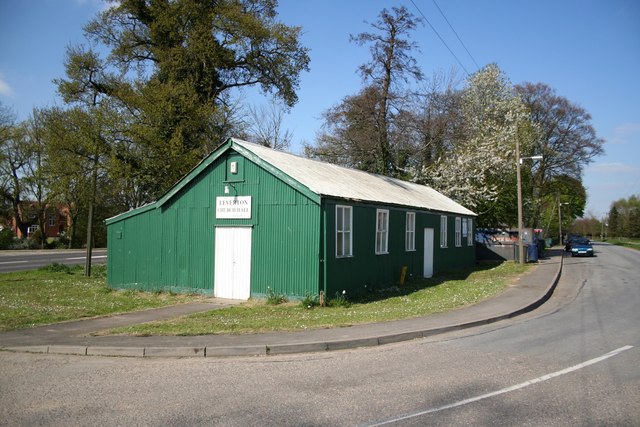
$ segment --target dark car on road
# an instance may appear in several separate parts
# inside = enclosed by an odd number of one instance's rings
[[[576,234],[568,234],[565,240],[565,250],[566,252],[570,252],[572,247],[572,243],[575,241],[587,239],[584,236]]]
[[[571,249],[570,249],[572,257],[577,256],[594,256],[594,251],[591,243],[588,239],[584,238],[582,239],[575,239],[571,241]]]

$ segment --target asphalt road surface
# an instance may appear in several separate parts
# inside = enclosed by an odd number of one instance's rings
[[[357,426],[374,425],[409,426],[441,425],[506,426],[640,426],[640,252],[599,244],[595,258],[566,258],[562,277],[553,298],[541,308],[522,317],[448,335],[377,347],[327,353],[250,358],[130,359],[0,352],[0,425],[86,425]]]
[[[55,263],[70,265],[84,265],[86,258],[86,250],[31,250],[9,251],[0,251],[0,272],[6,272],[28,270],[37,268]],[[92,264],[106,264],[107,260],[107,249],[93,249],[92,254]]]

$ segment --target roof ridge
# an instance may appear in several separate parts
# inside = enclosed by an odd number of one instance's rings
[[[397,181],[401,183],[407,183],[422,187],[426,187],[437,191],[430,186],[425,184],[421,184],[416,182],[393,177],[391,176],[380,174],[346,166],[308,157],[290,152],[276,149],[267,146],[244,140],[238,138],[232,137],[232,140],[244,146],[245,144],[256,147],[259,149],[264,149],[271,150],[277,153],[282,154],[289,155],[305,161],[313,162],[345,170],[351,173],[355,172],[356,173],[365,174],[373,177]]]
[[[427,185],[392,177],[351,168],[274,149],[237,138],[230,138],[234,143],[253,154],[307,188],[312,192],[319,195],[348,200],[356,200],[420,208],[434,211],[456,213],[475,217],[475,213],[450,198]]]

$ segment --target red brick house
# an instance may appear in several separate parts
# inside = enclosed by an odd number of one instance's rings
[[[69,207],[64,204],[53,204],[47,206],[44,211],[44,235],[48,238],[58,238],[70,227],[70,216]],[[39,228],[38,211],[36,202],[27,201],[22,203],[20,208],[22,220],[28,225],[27,236],[24,236],[23,232],[18,228],[15,217],[11,217],[11,228],[17,238],[31,237]]]

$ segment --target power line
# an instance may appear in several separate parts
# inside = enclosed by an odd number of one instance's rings
[[[477,69],[479,69],[480,68],[478,64],[459,36],[437,3],[436,0],[432,0],[435,5],[453,32],[456,36],[458,40],[474,63]]]
[[[423,18],[427,23],[443,44],[455,59],[467,75],[468,77],[470,74],[459,59],[449,47],[444,40],[423,13],[413,0],[410,0],[413,5],[418,11]]]

